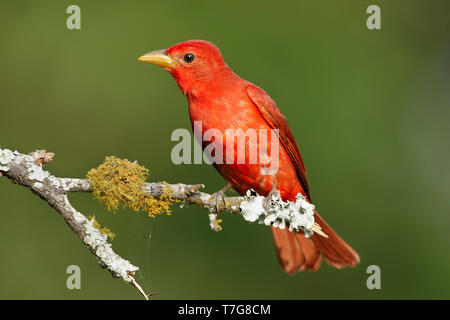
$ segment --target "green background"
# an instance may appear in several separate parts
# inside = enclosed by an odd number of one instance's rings
[[[284,274],[278,264],[269,228],[245,222],[241,217],[223,214],[223,232],[211,232],[206,211],[197,207],[173,208],[174,214],[153,219],[124,209],[112,215],[89,194],[74,194],[70,197],[75,207],[87,215],[95,214],[100,223],[117,233],[112,246],[120,254],[142,268],[136,278],[147,291],[159,291],[155,299],[317,299],[359,299],[450,298],[449,215],[450,106],[449,1],[172,1],[1,1],[0,11],[0,146],[27,153],[39,148],[57,153],[54,161],[45,167],[57,176],[83,177],[90,168],[97,166],[107,154],[137,160],[151,170],[151,181],[204,183],[210,193],[224,186],[223,178],[209,165],[173,165],[170,159],[172,130],[190,127],[186,100],[169,74],[159,68],[136,61],[138,55],[190,39],[207,39],[218,45],[230,67],[242,77],[264,88],[274,99],[288,119],[306,162],[314,203],[330,225],[361,254],[361,262],[356,268],[337,270],[324,264],[317,273],[303,272],[294,276]],[[101,269],[92,255],[51,207],[27,190],[0,177],[0,299],[141,299],[135,289]],[[82,30],[66,30],[66,6],[75,3],[81,7]],[[366,29],[366,8],[371,4],[381,5],[382,30]],[[66,267],[78,264],[82,274],[82,290],[66,289]],[[382,290],[367,290],[367,268],[371,264],[380,265]]]

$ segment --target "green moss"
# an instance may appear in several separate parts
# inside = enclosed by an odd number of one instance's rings
[[[163,188],[162,196],[158,199],[148,195],[143,188],[149,173],[148,169],[126,159],[121,159],[109,155],[99,167],[88,172],[87,177],[90,180],[94,196],[105,205],[108,210],[112,211],[116,211],[120,205],[131,209],[137,212],[142,211],[146,212],[149,216],[153,217],[158,214],[164,213],[171,214],[170,204],[175,201],[172,197],[172,192],[171,188]]]

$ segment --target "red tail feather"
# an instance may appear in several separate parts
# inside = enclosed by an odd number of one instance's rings
[[[311,238],[306,238],[303,233],[291,232],[287,229],[272,228],[274,238],[278,253],[279,261],[284,271],[290,274],[305,270],[310,271],[314,271],[318,270],[321,264],[321,257],[323,255],[327,263],[337,268],[342,268],[348,266],[354,267],[360,260],[359,256],[356,251],[349,246],[345,241],[336,234],[316,212],[315,215],[315,222],[321,226],[323,232],[328,235],[328,239],[315,233]]]

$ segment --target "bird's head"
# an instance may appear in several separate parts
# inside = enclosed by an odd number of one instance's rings
[[[195,95],[195,91],[210,87],[213,82],[217,83],[216,79],[223,79],[227,74],[232,73],[226,64],[218,48],[210,42],[202,40],[190,40],[176,44],[169,48],[164,50],[158,50],[149,52],[139,57],[138,60],[163,67],[166,71],[170,72],[175,79],[183,93],[187,95]]]

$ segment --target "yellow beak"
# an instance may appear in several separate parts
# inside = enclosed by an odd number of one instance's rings
[[[139,61],[145,62],[163,67],[167,67],[172,68],[175,66],[175,60],[174,60],[168,56],[165,52],[165,50],[157,50],[146,53],[138,58]]]

